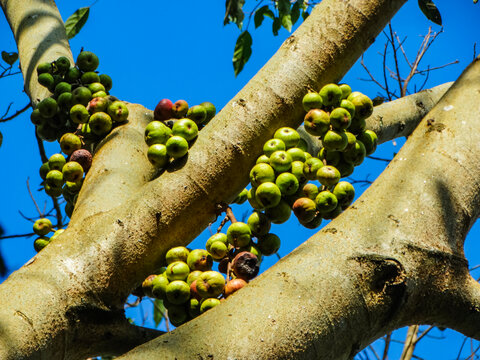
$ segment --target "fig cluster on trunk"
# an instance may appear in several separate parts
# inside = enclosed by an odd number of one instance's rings
[[[50,142],[59,141],[61,153],[53,154],[40,168],[40,175],[43,181],[42,185],[47,195],[54,197],[63,196],[66,201],[65,210],[66,215],[71,217],[82,185],[84,176],[89,170],[92,163],[92,154],[96,145],[116,127],[125,123],[128,119],[129,112],[126,104],[108,93],[112,87],[112,79],[107,74],[100,74],[96,71],[99,64],[99,59],[94,53],[82,50],[73,66],[67,57],[60,57],[54,61],[40,63],[37,67],[38,82],[51,92],[51,96],[41,100],[31,114],[30,119],[36,127],[37,136],[42,140]],[[35,249],[39,251],[47,245],[46,234],[34,242]]]

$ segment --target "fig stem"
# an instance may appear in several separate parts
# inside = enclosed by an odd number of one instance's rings
[[[227,216],[225,216],[225,217],[222,221],[217,229],[217,233],[221,232],[222,229],[225,224],[229,221],[229,217]]]
[[[225,210],[227,216],[230,220],[232,224],[236,222],[237,222],[237,221],[233,213],[232,209],[228,206],[227,207]]]
[[[228,283],[229,280],[230,282],[230,274],[232,263],[230,260],[227,265],[226,283]]]

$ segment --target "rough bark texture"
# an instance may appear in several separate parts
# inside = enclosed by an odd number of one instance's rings
[[[151,338],[154,334],[125,324],[122,312],[124,300],[133,288],[159,265],[159,261],[169,247],[189,243],[214,217],[216,203],[230,201],[246,185],[248,172],[263,144],[279,126],[298,126],[302,120],[301,99],[308,88],[339,80],[406,0],[324,0],[255,77],[203,130],[187,157],[174,163],[160,175],[146,161],[143,128],[152,118],[151,112],[138,105],[128,105],[131,112],[128,124],[115,129],[97,149],[93,165],[86,178],[69,229],[0,286],[0,297],[5,300],[0,310],[0,359],[83,358],[87,355],[120,353]],[[433,111],[409,141],[409,145],[396,156],[388,172],[353,207],[311,240],[222,305],[127,357],[147,359],[155,357],[192,359],[201,356],[249,358],[349,358],[358,350],[383,333],[401,325],[419,322],[444,324],[474,336],[478,336],[477,289],[469,278],[462,250],[463,237],[477,216],[478,198],[478,135],[474,123],[462,124],[463,110],[478,109],[477,77],[466,84],[456,86],[442,101],[454,106],[449,112],[444,106]],[[58,28],[58,14],[52,1],[1,0],[18,44],[28,92],[33,100],[46,96],[31,78],[37,62],[69,54],[68,48],[57,50],[65,41],[64,30]],[[20,26],[31,21],[43,28],[49,18],[51,30],[45,38],[55,40],[37,52],[29,52],[32,26]],[[457,106],[465,86],[470,86],[471,107]],[[451,318],[445,304],[468,316]],[[44,38],[36,38],[40,45]]]
[[[480,155],[480,134],[477,130],[480,111],[480,60],[477,60],[460,78],[420,124],[383,174],[351,207],[321,231],[233,296],[221,306],[211,310],[170,333],[141,346],[121,357],[127,359],[155,359],[161,354],[162,359],[206,359],[210,358],[259,359],[349,359],[373,340],[397,327],[419,323],[433,324],[451,327],[478,339],[480,334],[478,298],[479,285],[470,277],[463,251],[463,243],[468,230],[478,216],[480,201],[480,166],[477,160]]]

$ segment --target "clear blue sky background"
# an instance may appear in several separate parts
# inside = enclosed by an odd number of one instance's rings
[[[249,29],[253,37],[253,54],[241,74],[235,79],[231,62],[235,41],[240,32],[234,24],[223,27],[224,1],[216,1],[207,7],[206,2],[187,0],[180,2],[168,1],[139,3],[100,0],[92,6],[89,20],[78,36],[70,42],[75,58],[82,47],[97,54],[100,59],[100,71],[110,75],[115,83],[111,93],[123,100],[140,103],[152,110],[161,98],[184,99],[192,105],[211,100],[219,110],[235,95],[275,52],[289,34],[283,28],[276,38],[271,33],[271,20],[266,19],[262,27],[255,30],[252,18]],[[32,223],[22,218],[18,211],[33,219],[38,216],[26,187],[28,177],[36,200],[42,209],[46,201],[48,209],[51,205],[45,193],[37,191],[40,183],[38,169],[41,164],[28,111],[14,120],[0,125],[4,138],[0,153],[2,163],[0,181],[0,222],[8,235],[30,233]],[[458,60],[459,64],[431,72],[426,87],[431,87],[456,78],[474,57],[474,43],[479,41],[476,30],[480,16],[480,5],[473,5],[471,0],[435,0],[443,17],[444,30],[420,64],[420,68],[434,67]],[[400,11],[391,23],[402,39],[406,38],[404,45],[408,55],[412,61],[423,36],[431,25],[434,32],[442,29],[425,19],[415,1],[409,1]],[[448,341],[430,340],[422,341],[417,354],[425,359],[456,359],[463,336],[447,331]],[[17,269],[35,254],[32,237],[1,240],[0,247],[10,272]],[[12,110],[23,107],[29,100],[22,92],[23,79],[18,75],[0,79],[0,93],[3,99],[0,105],[0,116],[4,113],[9,103],[13,101]],[[316,231],[303,228],[292,218],[287,224],[273,226],[272,230],[280,236],[283,242],[280,252],[284,256]],[[368,76],[358,62],[343,79],[355,89],[374,97],[382,90],[372,83],[359,80]],[[377,40],[365,54],[365,61],[376,77],[381,78],[382,63],[379,52],[384,50],[385,37],[380,33]],[[367,159],[354,173],[353,178],[374,180],[386,165],[382,162]],[[5,18],[0,15],[0,50],[16,51],[16,46]],[[474,226],[467,241],[466,252],[472,266],[480,263],[476,241],[479,226]],[[92,5],[90,0],[60,3],[60,10],[64,20],[79,7]],[[379,147],[376,156],[391,158],[403,143],[403,139]],[[208,229],[192,243],[192,247],[203,247],[209,234]],[[58,144],[47,144],[47,155],[59,152]],[[249,211],[248,205],[234,208],[238,217]],[[276,262],[275,256],[263,261],[262,270]],[[137,309],[128,313],[138,322],[142,321]],[[355,185],[358,196],[365,189],[360,185]],[[256,3],[250,0],[245,7],[250,10]],[[426,78],[419,76],[416,84],[422,84]],[[402,72],[406,77],[407,69],[402,60]],[[470,355],[469,343],[463,357]],[[443,335],[436,329],[434,335]],[[401,333],[394,338],[402,339]],[[152,306],[146,303],[144,309]]]

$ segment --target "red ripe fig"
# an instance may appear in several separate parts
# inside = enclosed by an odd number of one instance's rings
[[[233,293],[245,286],[247,283],[244,279],[238,278],[237,278],[229,281],[225,286],[224,293],[225,297],[227,297],[231,295]]]
[[[190,285],[190,291],[191,297],[196,299],[200,301],[202,298],[199,294],[196,287],[197,283],[197,280],[194,280]]]
[[[88,150],[84,149],[78,149],[73,152],[70,156],[69,161],[74,161],[80,164],[82,167],[85,173],[87,173],[92,163],[92,156],[90,152]]]
[[[186,113],[187,114],[189,107],[188,103],[184,100],[178,100],[173,104],[172,108],[173,116],[174,117],[179,119],[185,117]]]
[[[155,108],[154,113],[154,119],[157,120],[167,120],[173,117],[173,113],[172,110],[173,104],[171,100],[167,99],[161,99]]]
[[[143,294],[150,297],[153,297],[152,291],[153,285],[153,279],[158,275],[149,275],[143,282],[141,286],[142,291],[143,289]]]
[[[298,198],[293,204],[292,209],[295,215],[300,221],[305,222],[309,222],[315,218],[317,211],[315,202],[311,199],[307,197]]]
[[[237,277],[245,280],[249,280],[254,278],[258,274],[259,270],[259,266],[257,257],[252,253],[247,251],[243,251],[236,255],[233,261],[233,265],[232,267],[234,272]]]
[[[95,97],[89,102],[86,108],[90,114],[92,114],[98,112],[106,112],[109,104],[109,100],[105,97]]]

